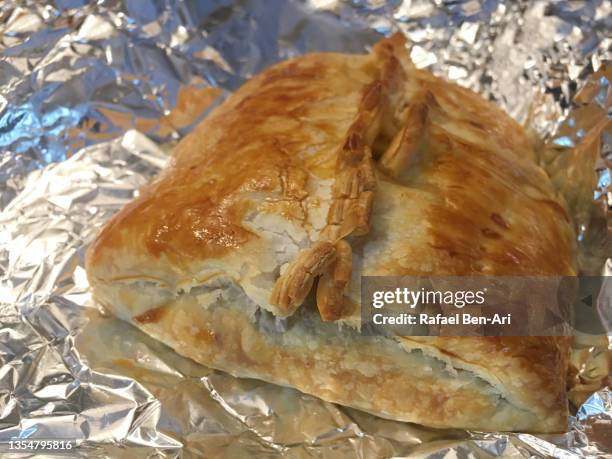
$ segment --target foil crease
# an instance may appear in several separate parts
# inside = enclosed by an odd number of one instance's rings
[[[611,454],[612,422],[608,340],[604,337],[580,337],[572,362],[576,372],[571,397],[577,408],[564,435],[541,435],[436,430],[382,419],[259,381],[240,379],[194,364],[130,326],[100,313],[90,299],[83,263],[84,250],[102,224],[137,193],[137,189],[164,166],[167,150],[225,96],[249,77],[277,61],[312,50],[362,52],[382,36],[400,29],[412,42],[411,57],[419,65],[480,92],[531,128],[542,144],[540,161],[565,197],[577,226],[582,271],[610,274],[609,215],[612,209],[610,104],[612,100],[610,56],[612,7],[609,1],[580,1],[310,0],[306,1],[250,0],[196,2],[113,0],[91,3],[79,0],[56,0],[47,4],[34,1],[0,2],[0,380],[0,456],[32,457],[26,453],[7,450],[6,440],[13,438],[72,439],[80,446],[69,457],[370,457],[604,457]]]

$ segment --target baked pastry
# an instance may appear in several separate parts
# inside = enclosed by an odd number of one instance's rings
[[[241,377],[251,377],[289,386],[333,402],[362,409],[384,417],[438,427],[549,432],[565,430],[567,416],[565,388],[568,342],[564,337],[398,337],[362,336],[359,330],[359,288],[361,275],[574,275],[573,236],[570,220],[543,170],[536,165],[533,147],[523,129],[507,115],[475,93],[415,68],[410,62],[403,37],[397,34],[376,44],[369,55],[314,53],[279,63],[244,84],[178,144],[165,171],[103,227],[87,254],[87,270],[95,299],[108,310],[196,361]]]

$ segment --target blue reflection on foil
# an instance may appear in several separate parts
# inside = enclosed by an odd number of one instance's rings
[[[600,171],[598,179],[597,188],[598,188],[594,193],[594,198],[595,200],[599,199],[612,184],[612,175],[610,169],[605,169]]]
[[[612,407],[612,398],[609,392],[596,392],[581,406],[576,415],[576,416],[580,421],[584,421],[593,416],[598,416],[610,411]]]
[[[13,110],[8,109],[0,119],[0,147],[6,147],[12,144],[21,138],[25,138],[29,139],[38,135],[40,130],[40,124],[38,119],[33,112],[31,107],[28,103],[27,105],[13,109]]]
[[[562,147],[566,147],[570,148],[575,146],[573,140],[568,136],[562,136],[553,140],[554,144]]]

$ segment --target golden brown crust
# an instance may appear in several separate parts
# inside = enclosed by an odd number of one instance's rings
[[[522,403],[526,405],[545,407],[545,412],[551,425],[556,425],[558,430],[563,430],[567,423],[567,411],[559,408],[567,405],[565,386],[566,374],[559,370],[567,368],[571,339],[567,337],[488,337],[484,339],[477,337],[404,337],[400,340],[409,348],[416,345],[420,348],[425,345],[435,355],[446,355],[478,374],[482,371],[494,375],[501,385],[517,388],[521,395]],[[493,357],[502,355],[504,358]]]
[[[371,55],[313,54],[279,64],[248,81],[177,146],[168,168],[105,226],[88,251],[87,271],[96,298],[110,310],[200,362],[238,374],[290,385],[326,399],[372,411],[384,416],[438,426],[545,431],[563,430],[566,415],[564,382],[568,344],[564,338],[409,338],[363,342],[350,327],[359,322],[359,280],[361,275],[574,275],[573,236],[567,214],[543,171],[536,165],[531,144],[519,124],[472,92],[414,68],[405,55],[402,38],[394,37],[375,46]],[[297,309],[315,285],[318,316],[301,329],[299,324],[279,335],[257,325],[258,314],[308,316],[310,308]]]
[[[467,348],[474,346],[469,354],[478,365],[483,357],[481,351],[500,356],[498,366],[503,380],[504,372],[511,375],[516,386],[527,385],[523,392],[533,394],[533,398],[544,397],[546,409],[538,409],[543,402],[537,402],[533,411],[529,410],[529,400],[513,400],[519,407],[511,403],[494,387],[477,379],[463,377],[464,367],[450,365],[452,361],[406,353],[405,362],[398,364],[398,356],[375,340],[364,337],[358,345],[348,348],[341,341],[327,340],[294,341],[265,335],[240,310],[233,308],[202,309],[193,299],[186,298],[177,302],[168,314],[163,315],[160,322],[143,324],[142,329],[163,342],[171,343],[179,353],[241,377],[255,377],[296,388],[329,401],[362,409],[387,418],[416,422],[433,427],[458,428],[485,430],[564,431],[567,421],[564,411],[555,408],[562,400],[555,399],[555,393],[538,387],[539,371],[545,371],[554,365],[539,366],[547,357],[555,362],[562,358],[559,352],[535,353],[539,356],[536,366],[528,364],[534,354],[525,347],[518,353],[511,340],[460,339],[459,344]]]
[[[374,247],[380,238],[386,241],[378,248],[383,254],[364,271],[384,275],[574,275],[573,234],[569,218],[544,171],[533,162],[534,154],[526,135],[515,122],[472,92],[419,71],[410,73],[416,81],[416,98],[420,105],[422,91],[426,90],[427,124],[425,137],[410,154],[409,164],[393,170],[379,181],[379,187],[389,191],[398,206],[381,205],[374,209],[373,222],[393,218],[399,221],[412,221],[412,231],[419,234],[418,243],[391,240],[375,229],[367,243]],[[399,207],[399,196],[413,208]]]
[[[345,113],[335,111],[325,116],[334,103],[348,105],[363,90],[364,84],[351,78],[340,78],[344,72],[355,76],[358,70],[367,79],[369,60],[365,56],[356,62],[340,55],[310,55],[308,59],[295,60],[280,64],[252,80],[231,97],[177,146],[171,163],[154,183],[141,190],[141,196],[116,215],[100,234],[90,251],[91,265],[109,261],[100,259],[113,250],[119,249],[170,261],[182,270],[189,270],[187,263],[195,259],[218,258],[258,237],[241,224],[250,206],[248,193],[274,193],[278,195],[277,209],[284,213],[300,216],[302,199],[308,194],[308,177],[313,174],[324,178],[333,176],[336,146],[345,135],[354,115],[350,109]],[[328,61],[340,61],[338,66],[329,65]],[[335,79],[339,80],[338,86],[328,84]],[[312,155],[306,150],[317,147]]]

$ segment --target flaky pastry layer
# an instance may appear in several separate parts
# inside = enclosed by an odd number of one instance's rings
[[[328,400],[373,412],[381,416],[434,426],[497,430],[561,431],[566,425],[565,377],[568,346],[566,338],[407,338],[363,337],[359,334],[359,296],[361,275],[569,275],[574,274],[573,233],[569,219],[546,174],[537,166],[532,145],[522,128],[503,112],[474,93],[412,66],[402,37],[396,36],[379,42],[369,55],[310,54],[275,65],[244,84],[177,146],[168,167],[104,227],[88,251],[87,270],[95,298],[109,310],[196,361],[235,374],[288,385]]]

